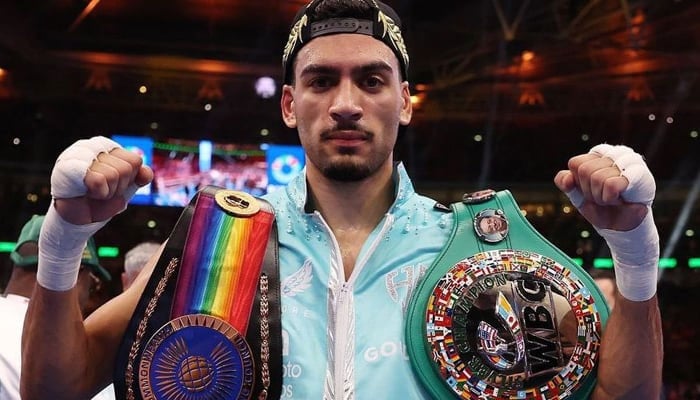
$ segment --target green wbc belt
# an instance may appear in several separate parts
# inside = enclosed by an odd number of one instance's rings
[[[464,201],[450,205],[456,218],[453,231],[446,245],[415,291],[409,305],[406,331],[408,352],[415,371],[429,394],[436,399],[586,399],[594,388],[602,331],[608,316],[608,309],[604,299],[594,282],[584,270],[535,230],[522,214],[514,199],[508,191],[485,190],[464,196]]]

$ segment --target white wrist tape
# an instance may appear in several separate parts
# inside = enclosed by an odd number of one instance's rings
[[[45,288],[56,291],[65,291],[74,287],[76,283],[82,258],[88,239],[104,225],[107,221],[93,223],[82,225],[75,225],[63,220],[52,204],[49,208],[41,228],[38,245],[39,251],[37,274],[37,283]]]
[[[91,164],[97,157],[100,153],[107,152],[119,147],[119,144],[105,137],[99,136],[91,138],[79,140],[70,146],[60,154],[53,169],[51,176],[51,193],[54,198],[69,198],[78,197],[86,194],[87,190],[84,179]]]
[[[628,300],[637,301],[644,301],[653,297],[656,292],[657,286],[658,266],[660,250],[658,232],[654,222],[651,208],[648,208],[646,216],[637,227],[629,231],[619,231],[596,228],[597,232],[605,239],[610,249],[613,258],[617,285],[620,294]]]

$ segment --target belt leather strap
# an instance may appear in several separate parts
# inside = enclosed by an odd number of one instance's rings
[[[115,365],[115,373],[113,377],[116,397],[122,399],[143,399],[139,385],[139,361],[143,356],[146,345],[171,319],[171,310],[176,290],[183,253],[199,196],[214,197],[222,188],[207,186],[198,192],[181,214],[171,234],[139,301],[130,321],[120,346]],[[258,286],[244,339],[249,345],[255,371],[251,398],[257,399],[266,386],[266,399],[276,399],[280,397],[282,385],[282,348],[281,317],[277,224],[273,222],[265,250],[261,273],[266,285],[265,301],[261,301],[263,294]],[[267,332],[268,344],[263,346],[261,335],[261,323]],[[265,354],[264,348],[269,349],[269,354]],[[261,199],[254,199],[259,202],[266,203]]]
[[[608,315],[608,309],[603,296],[591,278],[582,268],[535,230],[523,215],[509,191],[482,191],[490,195],[472,197],[465,195],[465,201],[452,204],[451,209],[455,216],[453,231],[445,246],[415,290],[408,307],[406,333],[407,348],[415,373],[433,398],[550,399],[586,399],[594,387],[600,337]],[[491,228],[501,228],[500,233],[487,230],[489,221],[481,222],[482,217],[497,217],[507,221],[507,232],[502,222],[493,222]],[[565,341],[566,321],[575,321],[572,342]]]

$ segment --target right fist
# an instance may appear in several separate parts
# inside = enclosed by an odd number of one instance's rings
[[[77,141],[60,154],[51,175],[51,193],[55,200],[54,204],[60,216],[67,222],[78,225],[104,221],[123,211],[138,187],[148,184],[153,179],[153,171],[148,167],[143,165],[141,157],[134,153],[124,149],[117,143],[107,138],[100,136]]]

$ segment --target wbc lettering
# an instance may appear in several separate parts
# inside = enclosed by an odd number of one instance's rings
[[[559,338],[559,334],[554,315],[551,310],[553,306],[552,302],[546,302],[547,297],[551,299],[551,292],[548,285],[541,281],[521,279],[517,281],[515,286],[518,297],[528,303],[540,303],[536,305],[523,305],[521,313],[521,320],[526,333],[525,337],[527,361],[530,374],[535,375],[560,367],[563,363]]]
[[[510,274],[497,274],[483,278],[462,291],[461,298],[454,303],[451,320],[454,346],[466,368],[484,380],[503,387],[514,388],[523,387],[527,380],[542,375],[552,375],[564,365],[553,297],[549,283],[521,274]]]
[[[579,387],[595,365],[600,337],[600,326],[595,301],[580,279],[553,260],[532,252],[504,249],[478,253],[455,264],[441,278],[433,288],[425,313],[427,344],[444,382],[462,399],[477,393],[507,399],[534,398],[567,398]]]

